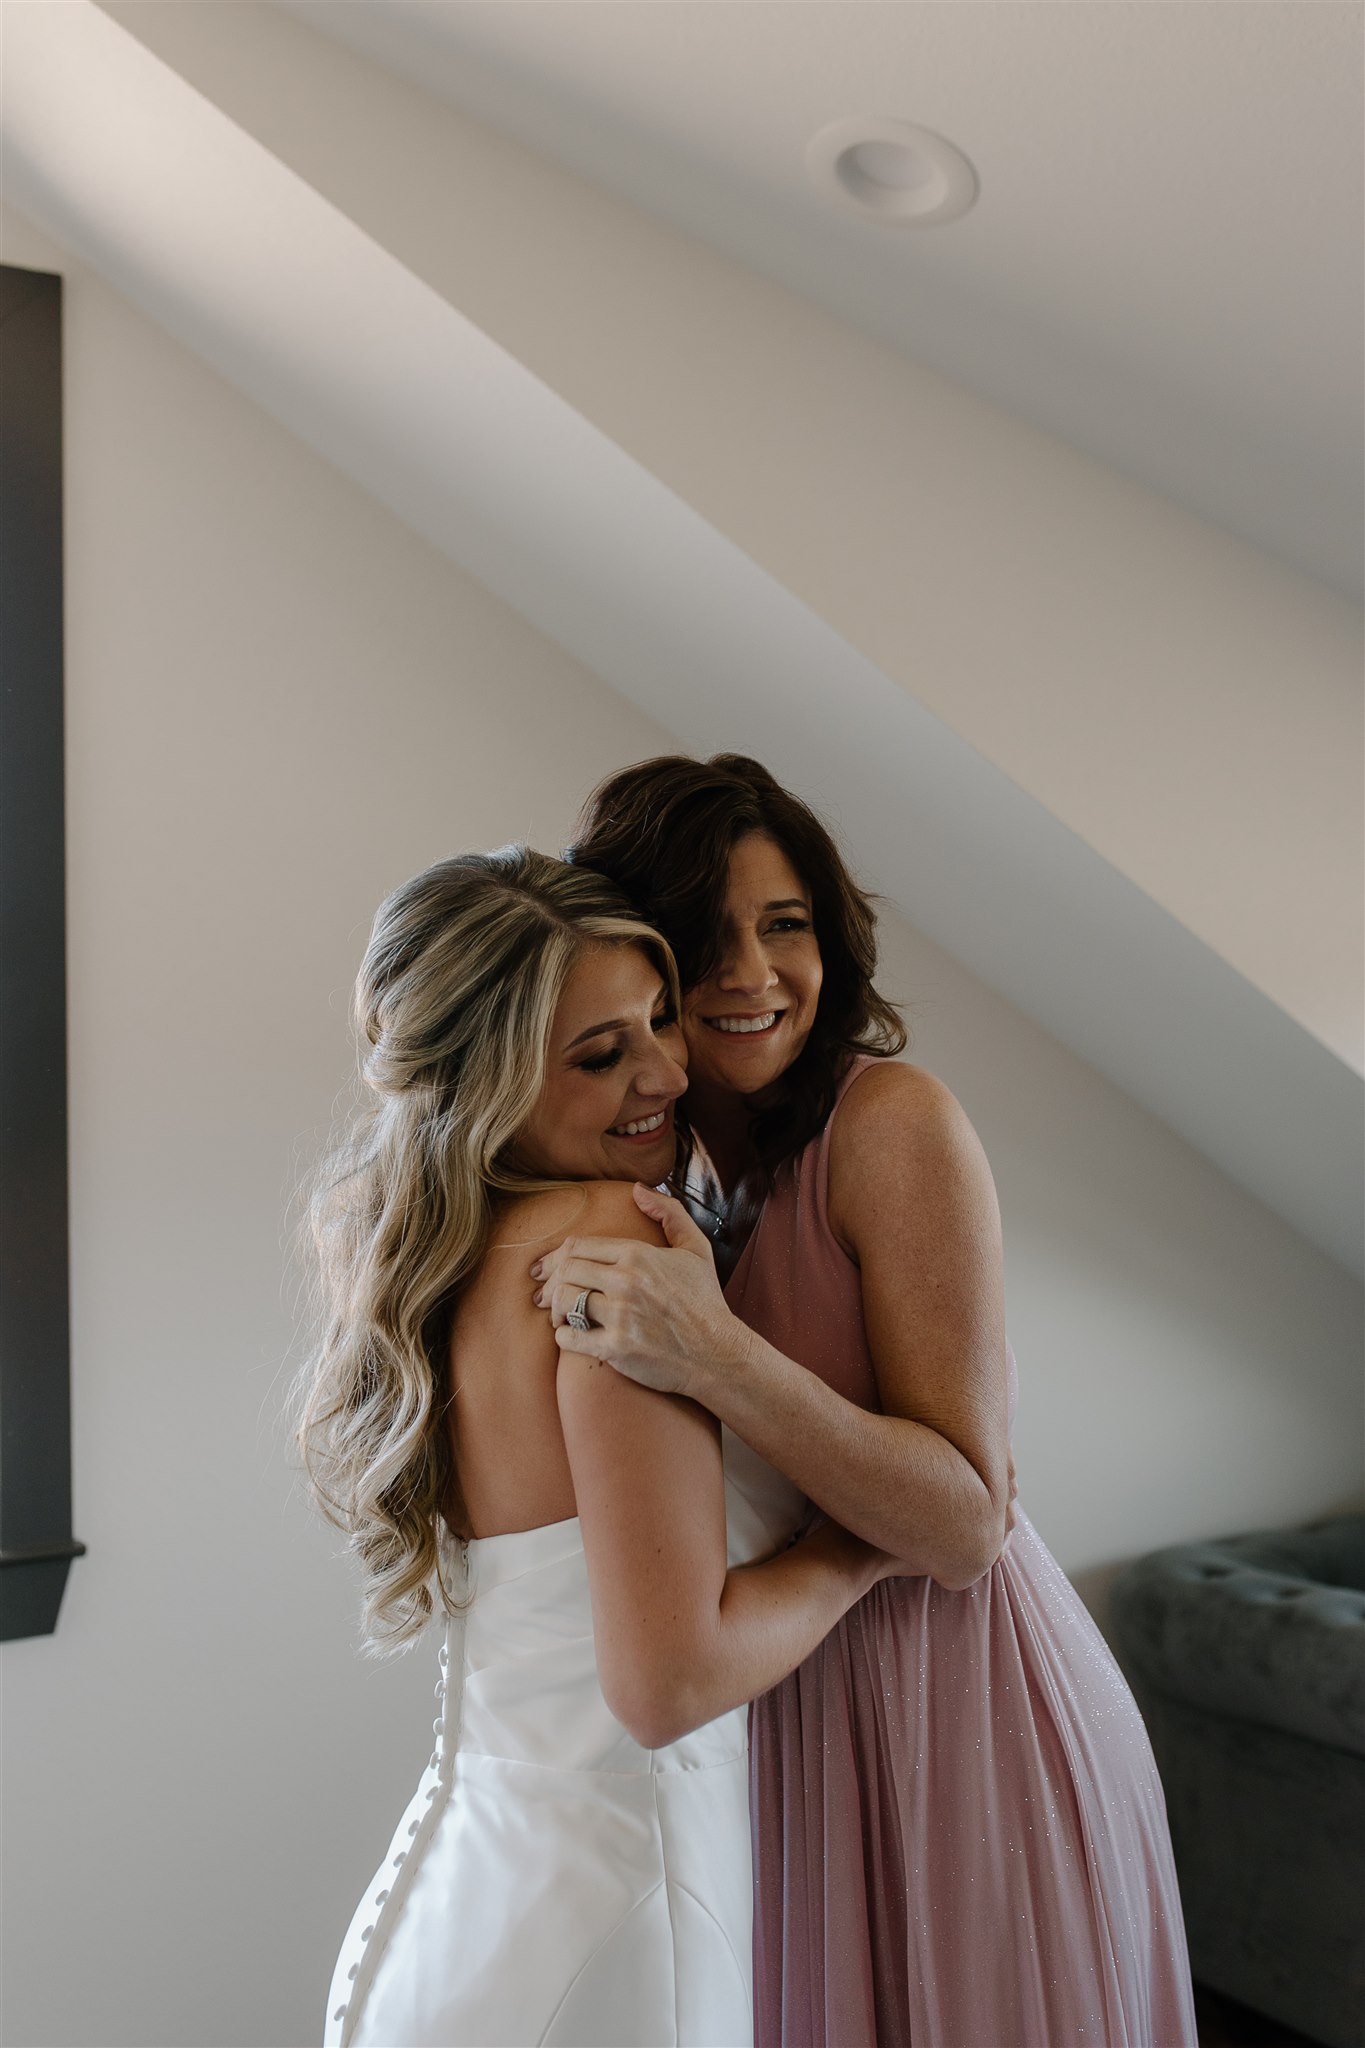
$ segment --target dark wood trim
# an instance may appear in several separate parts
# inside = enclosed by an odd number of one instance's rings
[[[53,1632],[71,1559],[81,1553],[71,1522],[63,743],[61,278],[0,265],[0,1556],[0,1640]]]

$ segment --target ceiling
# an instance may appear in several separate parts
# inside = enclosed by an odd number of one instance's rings
[[[310,24],[863,328],[880,339],[1303,570],[1354,595],[1362,592],[1363,290],[1361,8],[1326,0],[669,0],[283,0]],[[862,113],[908,119],[944,134],[968,154],[981,180],[977,207],[951,226],[911,229],[866,224],[817,195],[804,170],[805,144],[828,121]]]

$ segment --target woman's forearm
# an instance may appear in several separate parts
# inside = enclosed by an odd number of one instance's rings
[[[673,1635],[664,1650],[630,1665],[630,1697],[613,1699],[614,1710],[643,1746],[657,1748],[770,1689],[798,1666],[889,1568],[886,1555],[835,1524],[826,1522],[770,1561],[728,1569],[712,1616],[700,1637]]]
[[[873,1545],[895,1554],[906,1574],[925,1574],[954,1589],[973,1583],[996,1560],[1004,1541],[1006,1500],[997,1501],[970,1461],[936,1430],[910,1419],[863,1410],[736,1321],[726,1349],[700,1367],[689,1392],[753,1449],[793,1481],[829,1516]]]

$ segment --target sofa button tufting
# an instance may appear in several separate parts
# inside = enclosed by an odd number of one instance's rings
[[[1359,1829],[1345,1820],[1360,1795],[1365,1758],[1365,1673],[1359,1665],[1365,1600],[1365,1513],[1168,1548],[1136,1561],[1114,1580],[1109,1603],[1116,1644],[1139,1677],[1169,1807],[1195,1977],[1214,1978],[1221,1993],[1253,2009],[1273,2003],[1278,2021],[1317,2041],[1358,2039],[1359,2014],[1346,1987],[1365,1965],[1360,1908]],[[1252,1815],[1259,1854],[1246,1855]]]

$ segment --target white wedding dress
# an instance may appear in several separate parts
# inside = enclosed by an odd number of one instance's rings
[[[612,1715],[597,1680],[586,1564],[577,1519],[468,1544],[463,1611],[446,1624],[433,1755],[381,1867],[355,1915],[336,1966],[328,2008],[325,2048],[676,2048],[747,2048],[751,2041],[751,1877],[745,1708],[738,1708],[658,1751],[643,1750]],[[800,1507],[796,1491],[727,1432],[724,1440],[730,1563],[763,1558],[786,1541]]]

